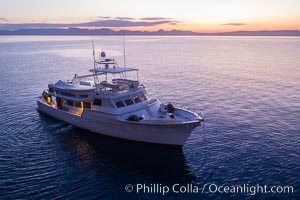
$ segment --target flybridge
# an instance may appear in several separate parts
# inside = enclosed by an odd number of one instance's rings
[[[125,79],[127,71],[128,72],[134,72],[134,70],[137,74],[137,80],[138,78],[138,70],[137,68],[119,67],[118,63],[112,58],[106,58],[106,56],[105,52],[101,52],[99,56],[99,59],[101,60],[94,60],[94,68],[89,70],[89,72],[94,73],[92,74],[79,76],[76,74],[74,78],[80,78],[78,79],[90,77],[92,76],[97,77],[99,75],[103,75],[107,76],[107,74],[121,74]],[[97,83],[98,82],[96,77],[95,82]]]
[[[98,73],[103,74],[115,74],[127,72],[137,71],[139,70],[135,68],[119,67],[116,61],[112,58],[106,58],[106,56],[105,52],[101,52],[99,56],[100,60],[96,61],[95,59],[94,62],[95,64],[94,69],[90,69],[89,71],[96,74]],[[99,64],[99,68],[98,66]]]

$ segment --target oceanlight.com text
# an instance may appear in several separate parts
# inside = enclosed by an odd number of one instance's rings
[[[274,185],[272,186],[256,184],[254,185],[247,184],[237,185],[224,185],[226,184],[219,185],[212,183],[207,183],[201,186],[197,185],[193,183],[185,184],[186,185],[176,183],[172,185],[165,185],[156,183],[152,184],[148,184],[142,183],[144,184],[134,184],[136,185],[128,184],[125,187],[125,191],[129,193],[133,192],[139,194],[156,194],[165,195],[169,193],[181,194],[185,193],[192,194],[211,194],[209,193],[216,194],[244,194],[248,195],[265,194],[290,194],[294,193],[294,187],[289,185],[282,186],[280,185]]]

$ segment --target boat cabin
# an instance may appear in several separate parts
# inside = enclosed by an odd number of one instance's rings
[[[61,80],[54,84],[49,84],[49,97],[56,97],[52,101],[53,105],[60,109],[80,116],[85,109],[100,111],[110,113],[116,113],[127,112],[138,107],[148,101],[149,98],[147,94],[144,86],[139,84],[138,77],[138,73],[136,80],[128,79],[126,74],[129,72],[138,72],[138,69],[130,68],[122,68],[118,67],[116,62],[112,59],[103,59],[96,62],[94,69],[89,70],[93,74],[80,76],[76,74],[72,80],[64,81]],[[104,74],[104,80],[99,82],[99,76]],[[92,76],[94,80],[87,79]],[[119,78],[114,77],[119,74]],[[104,68],[100,66],[104,64]]]

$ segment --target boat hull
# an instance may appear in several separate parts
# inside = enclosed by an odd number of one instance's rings
[[[199,126],[200,122],[197,121],[189,123],[173,124],[159,124],[136,122],[118,120],[116,115],[105,114],[93,111],[87,110],[84,111],[81,116],[75,115],[66,111],[58,109],[55,107],[50,106],[42,100],[38,100],[37,103],[39,111],[52,117],[65,122],[84,129],[97,133],[118,138],[136,141],[151,143],[182,146],[185,142],[195,127]]]

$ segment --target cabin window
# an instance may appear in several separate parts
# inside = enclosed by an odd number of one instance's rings
[[[93,103],[93,105],[100,106],[102,106],[102,99],[98,99],[96,98]]]
[[[62,99],[61,99],[57,97],[56,100],[57,104],[57,108],[61,109]]]
[[[80,81],[80,85],[87,86],[91,86],[91,83],[89,82]]]
[[[80,108],[82,108],[81,102],[74,102],[74,106]]]
[[[143,101],[147,100],[147,98],[143,93],[140,98],[141,98],[141,101]]]
[[[87,98],[89,96],[87,95],[78,95],[79,98]]]
[[[141,100],[139,96],[134,96],[133,98],[135,103],[137,103],[141,102]]]
[[[127,105],[131,105],[135,103],[130,99],[125,99],[126,106]]]
[[[75,97],[75,94],[68,93],[62,92],[61,91],[61,95],[72,97]]]
[[[125,106],[123,102],[124,101],[118,101],[117,100],[116,105],[118,108],[123,107]]]
[[[67,100],[67,105],[72,106],[73,106],[73,101]]]
[[[91,103],[89,102],[83,102],[83,108],[90,109],[91,109]]]

